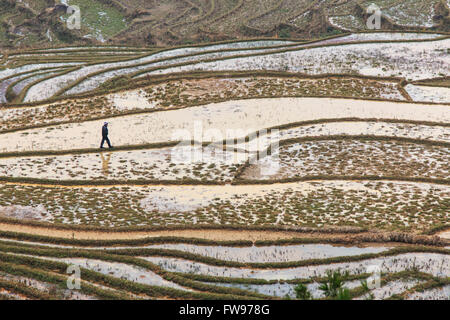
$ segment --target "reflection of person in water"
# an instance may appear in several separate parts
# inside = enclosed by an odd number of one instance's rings
[[[105,158],[104,154],[103,156],[103,153],[100,153],[101,158],[102,162],[102,171],[104,176],[108,176],[109,174],[109,164],[111,157],[111,153],[107,153]]]

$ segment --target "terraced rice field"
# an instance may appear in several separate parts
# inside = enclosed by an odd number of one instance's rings
[[[351,247],[339,245],[308,244],[281,246],[268,245],[247,247],[245,241],[237,247],[225,242],[219,246],[183,244],[183,240],[177,244],[166,245],[156,244],[165,239],[147,238],[148,246],[142,241],[128,241],[105,251],[100,247],[95,247],[99,242],[73,242],[71,246],[41,243],[8,240],[0,243],[2,261],[0,265],[0,283],[3,289],[1,295],[7,299],[135,299],[158,299],[177,298],[200,299],[267,299],[296,298],[295,287],[299,284],[305,284],[315,299],[324,299],[325,295],[319,288],[319,284],[326,279],[326,270],[349,270],[345,286],[353,299],[384,299],[401,297],[407,299],[447,299],[448,281],[445,277],[448,272],[448,250],[429,247],[400,246],[388,247]],[[68,264],[80,267],[83,275],[81,289],[76,291],[61,288],[68,278],[64,273]],[[361,284],[369,275],[366,267],[373,264],[381,266],[381,286],[368,293]],[[39,269],[26,266],[30,264],[39,265]],[[415,266],[410,270],[405,271],[406,266]]]
[[[335,299],[319,286],[330,281],[330,271],[339,272],[344,276],[345,299],[449,299],[450,138],[448,34],[408,32],[377,32],[348,34],[309,42],[277,39],[253,40],[163,49],[107,46],[69,47],[12,52],[2,56],[0,74],[0,299],[304,299],[299,293],[303,284],[314,299]],[[238,26],[225,24],[217,13],[236,7],[227,19],[243,19],[243,12],[236,1],[217,2],[193,1],[194,6],[177,19],[179,32],[189,34],[200,21],[224,32]],[[282,1],[288,10],[280,11],[273,1],[261,1],[261,7],[244,11],[249,27],[259,29],[277,28],[272,21],[309,15],[292,1]],[[425,1],[423,6],[396,10],[391,19],[400,25],[411,23],[400,13],[409,10],[419,11],[422,22],[432,1]],[[102,123],[108,122],[113,149],[99,149]],[[81,271],[81,289],[69,289],[67,267]],[[348,15],[346,6],[335,6],[329,19]],[[375,268],[380,282],[375,288],[366,286]],[[400,5],[393,1],[377,1],[388,9]],[[135,24],[129,30],[141,30]]]
[[[388,0],[380,0],[378,1],[362,1],[359,5],[361,10],[367,11],[371,7],[376,6],[383,18],[387,20],[390,25],[394,27],[426,28],[430,28],[439,24],[433,17],[437,14],[436,9],[438,5],[444,6],[444,2],[438,0],[420,1],[408,0],[404,1]],[[335,7],[329,10],[329,18],[331,23],[337,27],[347,30],[366,30],[367,28],[365,21],[362,15],[355,12],[355,4],[350,1],[344,1],[344,4]]]
[[[32,102],[46,100],[57,96],[78,95],[99,89],[104,82],[118,83],[115,79],[126,76],[138,79],[150,75],[194,71],[258,71],[299,72],[310,75],[339,74],[358,75],[367,75],[405,78],[409,80],[420,80],[443,76],[448,70],[448,40],[445,34],[393,33],[360,33],[323,40],[302,43],[284,40],[248,41],[155,51],[133,48],[96,47],[76,50],[37,50],[24,54],[12,53],[4,59],[4,64],[11,68],[0,71],[1,86],[6,92],[11,81],[7,82],[7,78],[20,73],[24,77],[31,77],[31,72],[45,68],[60,68],[63,74],[54,74],[27,84],[17,95],[14,102]],[[408,57],[398,58],[405,50],[409,51]]]

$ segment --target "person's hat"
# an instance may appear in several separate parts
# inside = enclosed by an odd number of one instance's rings
[[[104,125],[108,125],[108,122],[104,122]]]

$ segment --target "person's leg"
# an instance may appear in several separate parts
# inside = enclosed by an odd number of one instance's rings
[[[112,147],[110,141],[108,137],[105,138],[105,139],[110,149]]]
[[[101,143],[100,148],[104,148],[103,147],[105,141],[105,137],[103,137]]]

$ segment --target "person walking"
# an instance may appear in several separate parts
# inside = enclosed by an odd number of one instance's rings
[[[108,137],[108,122],[105,122],[102,128],[102,139],[101,143],[100,148],[103,148],[104,142],[106,141],[109,147],[109,148],[113,148]]]

